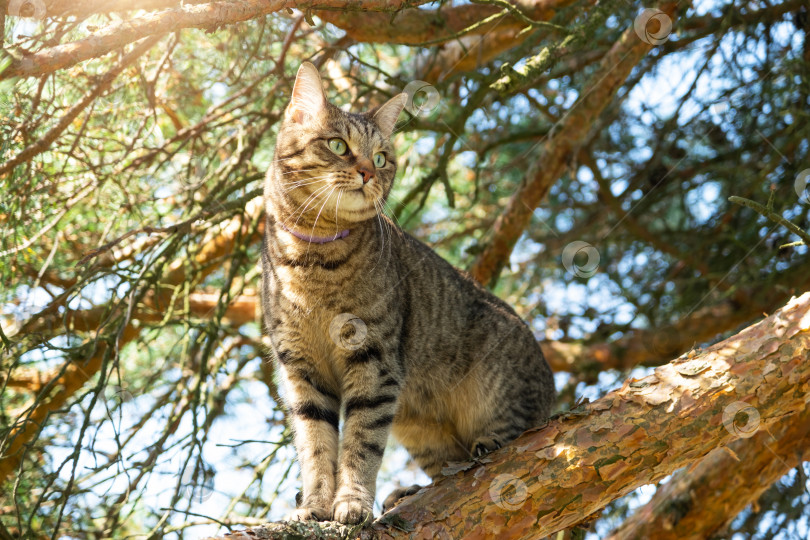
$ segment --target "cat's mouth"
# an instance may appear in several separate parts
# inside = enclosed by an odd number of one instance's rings
[[[349,188],[344,190],[344,195],[340,200],[340,213],[346,216],[350,216],[355,219],[366,219],[374,216],[377,212],[374,193],[365,186],[357,188]]]

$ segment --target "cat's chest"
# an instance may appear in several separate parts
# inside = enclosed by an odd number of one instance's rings
[[[337,314],[321,307],[315,307],[302,317],[295,317],[288,320],[288,325],[299,338],[299,345],[308,349],[306,357],[320,373],[336,380],[340,378],[340,370],[337,362],[339,355],[339,347],[330,336],[330,324]]]
[[[317,379],[338,395],[344,386],[349,364],[348,359],[357,350],[362,348],[368,338],[368,329],[362,318],[354,314],[316,307],[303,316],[290,315],[278,330],[290,348],[306,362],[309,370],[315,374]]]
[[[275,309],[303,319],[314,317],[316,312],[327,310],[337,309],[346,294],[341,280],[329,275],[310,268],[302,268],[286,264],[274,264],[273,277],[269,285],[270,301]]]

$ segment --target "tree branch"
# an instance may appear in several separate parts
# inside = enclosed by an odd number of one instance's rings
[[[107,347],[102,342],[92,356],[84,361],[71,364],[44,387],[31,411],[11,429],[7,437],[2,440],[2,453],[0,453],[0,484],[21,464],[27,442],[34,439],[50,414],[63,407],[69,398],[80,389],[101,369]],[[192,262],[201,269],[195,277],[200,279],[217,269],[224,260],[223,256],[232,251],[238,239],[242,238],[247,232],[246,220],[241,216],[236,216],[218,230],[201,249]],[[171,264],[166,274],[161,281],[160,294],[152,300],[156,306],[166,306],[171,298],[171,287],[186,282],[188,262],[185,258],[180,258]],[[141,327],[130,323],[123,330],[118,343],[119,347],[137,337]],[[257,217],[264,211],[260,197],[247,204],[246,214],[253,218]],[[75,312],[71,322],[75,327],[84,324],[89,328],[97,329],[101,320],[86,320],[76,317]],[[96,315],[106,318],[110,316],[105,311]]]
[[[320,0],[316,2],[301,2],[290,0],[227,0],[195,5],[184,5],[171,9],[149,13],[107,25],[86,38],[73,42],[61,44],[39,51],[16,60],[4,71],[0,73],[0,81],[14,77],[38,76],[69,67],[85,60],[101,56],[144,37],[175,32],[184,28],[201,28],[213,30],[219,27],[244,21],[286,9],[297,8],[304,10],[322,8],[360,11],[364,10],[394,12],[406,6],[416,6],[427,0],[397,0],[393,1],[379,0]]]
[[[752,209],[761,215],[781,225],[800,238],[805,245],[810,245],[810,235],[793,223],[784,218],[779,214],[773,211],[772,208],[764,206],[756,202],[742,197],[735,196],[731,196],[727,199],[732,203],[747,207]]]
[[[147,52],[163,37],[158,35],[142,41],[135,48],[122,58],[120,62],[106,73],[94,88],[89,92],[75,105],[69,109],[49,131],[40,137],[35,142],[24,149],[17,155],[0,165],[0,176],[5,174],[21,163],[28,161],[45,150],[56,140],[81,112],[85,110],[98,96],[105,92],[119,74],[142,55]],[[4,79],[7,72],[0,72],[0,80]]]
[[[346,31],[348,35],[357,41],[368,42],[380,42],[418,45],[428,42],[440,42],[452,40],[456,34],[503,10],[502,6],[475,3],[432,10],[407,10],[397,14],[392,20],[391,14],[377,13],[365,13],[359,14],[334,11],[317,11],[316,14],[322,19]],[[573,4],[576,0],[514,0],[509,3],[519,9],[527,17],[536,21],[550,21],[556,14],[560,8]],[[510,15],[476,28],[472,33],[479,36],[487,34],[496,29],[500,31],[513,30],[520,30],[528,25],[520,17]]]
[[[710,341],[717,336],[733,330],[765,313],[773,311],[793,293],[810,289],[810,275],[801,264],[779,274],[779,278],[765,287],[760,283],[746,287],[738,287],[734,296],[699,310],[668,326],[635,330],[613,342],[590,344],[577,342],[543,341],[539,345],[554,372],[599,372],[610,369],[626,370],[638,366],[661,366],[674,356],[689,350],[699,343]],[[223,317],[224,321],[237,327],[257,320],[259,306],[257,294],[243,294],[231,298]],[[193,292],[188,298],[188,308],[193,315],[205,318],[215,310],[220,300],[218,293]],[[100,309],[69,312],[68,326],[75,331],[93,331],[104,312]],[[161,313],[137,309],[133,314],[133,319],[160,320]],[[29,333],[41,326],[27,328]],[[39,315],[36,322],[40,322],[44,319]]]
[[[810,289],[810,276],[805,265],[798,264],[781,273],[765,286],[760,282],[735,287],[735,293],[716,303],[697,310],[667,326],[635,330],[612,342],[592,344],[585,344],[573,342],[543,342],[541,346],[553,370],[573,372],[591,371],[598,372],[607,369],[630,369],[637,366],[657,366],[701,343],[709,341],[719,335],[733,330],[765,313],[773,311],[793,294]]]
[[[559,125],[549,137],[536,161],[537,165],[535,175],[517,190],[510,199],[506,208],[494,223],[492,235],[471,268],[471,274],[482,284],[494,284],[503,266],[508,259],[517,241],[530,222],[535,208],[540,204],[550,188],[564,172],[573,153],[586,137],[593,122],[610,102],[635,65],[643,58],[652,46],[641,40],[630,26],[601,61],[598,67],[584,86],[585,92],[578,102],[573,105]],[[668,5],[664,9],[670,16],[674,11],[674,5]]]

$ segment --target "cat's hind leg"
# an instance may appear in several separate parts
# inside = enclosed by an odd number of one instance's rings
[[[490,433],[476,439],[471,446],[471,455],[477,458],[502,447],[505,443],[502,437],[494,433]]]
[[[412,486],[397,488],[391,494],[387,496],[383,503],[383,514],[395,506],[396,506],[400,499],[407,497],[416,493],[424,487],[417,484],[410,485]]]

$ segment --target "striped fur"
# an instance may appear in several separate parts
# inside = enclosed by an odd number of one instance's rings
[[[345,112],[325,101],[316,69],[307,63],[299,71],[292,100],[287,109],[265,185],[267,224],[262,256],[262,300],[264,329],[270,340],[284,389],[302,474],[303,495],[294,519],[330,519],[353,524],[371,516],[376,478],[389,433],[393,433],[427,474],[435,478],[446,461],[461,460],[495,449],[548,417],[554,398],[552,374],[529,328],[509,306],[389,221],[381,211],[396,174],[395,152],[388,138],[406,99],[398,95],[378,110],[361,114]],[[290,229],[305,237],[332,237],[348,228],[347,237],[319,245],[292,235]],[[328,147],[332,138],[345,140],[350,151],[341,157]],[[386,155],[385,166],[373,167],[376,152]],[[341,441],[338,418],[343,417]]]

